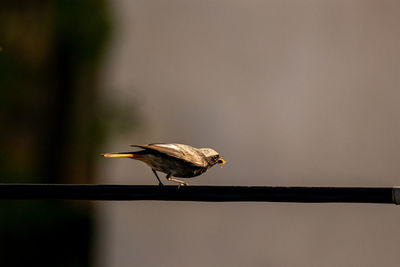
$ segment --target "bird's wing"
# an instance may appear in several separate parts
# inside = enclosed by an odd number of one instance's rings
[[[132,147],[138,147],[147,150],[152,150],[175,158],[183,160],[197,166],[202,167],[206,167],[207,163],[202,154],[198,149],[187,145],[179,144],[155,143],[147,145],[129,145]]]

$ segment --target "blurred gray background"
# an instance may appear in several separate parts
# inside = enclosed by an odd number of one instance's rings
[[[103,152],[126,151],[130,145],[157,142],[175,142],[216,149],[228,161],[223,169],[214,167],[202,176],[187,181],[194,185],[353,186],[400,186],[400,104],[400,3],[396,1],[319,1],[269,0],[263,1],[93,0],[15,1],[3,0],[0,12],[0,183],[158,184],[150,169],[142,163],[126,159],[104,159],[98,155]],[[397,266],[400,240],[398,207],[386,205],[348,204],[225,203],[168,202],[21,201],[1,200],[0,205],[0,266],[94,266],[98,267],[159,266]]]
[[[125,102],[138,118],[137,126],[114,135],[106,144],[103,152],[124,151],[132,143],[174,142],[214,148],[228,161],[223,169],[215,167],[203,175],[187,182],[197,185],[391,186],[399,185],[400,133],[400,49],[400,3],[396,1],[291,1],[287,0],[251,1],[118,0],[109,2],[114,17],[114,35],[107,50],[99,81],[102,99]],[[398,266],[399,223],[400,215],[397,207],[385,205],[341,204],[227,203],[152,202],[95,202],[96,226],[93,242],[93,261],[95,266],[105,267],[118,266]],[[96,163],[99,183],[120,184],[157,184],[148,166],[129,160],[103,159],[99,157]]]

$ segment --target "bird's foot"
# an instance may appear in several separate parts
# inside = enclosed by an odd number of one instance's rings
[[[178,186],[179,189],[181,186],[189,186],[189,184],[185,182],[180,182]]]
[[[172,181],[178,183],[179,183],[178,188],[180,188],[180,186],[188,186],[189,184],[181,180],[179,180],[174,178],[173,179],[169,173],[166,178],[168,181]]]

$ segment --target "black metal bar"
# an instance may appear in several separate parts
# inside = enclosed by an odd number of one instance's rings
[[[315,203],[342,202],[340,203],[380,203],[393,204],[392,187],[380,188],[352,187],[282,187],[260,186],[180,186],[182,187],[172,186],[126,185],[90,185],[68,184],[0,184],[0,199],[54,199],[77,200],[153,200],[176,201],[195,201],[218,202],[238,201],[245,202],[292,202]]]

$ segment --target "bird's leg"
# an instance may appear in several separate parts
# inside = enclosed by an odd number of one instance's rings
[[[176,179],[171,177],[172,175],[170,172],[168,175],[167,173],[166,179],[170,181],[173,181],[179,183],[179,187],[182,186],[188,186],[189,184],[181,180]]]
[[[159,185],[160,187],[164,185],[163,184],[158,176],[157,172],[153,169],[152,170],[156,177],[159,183]]]

